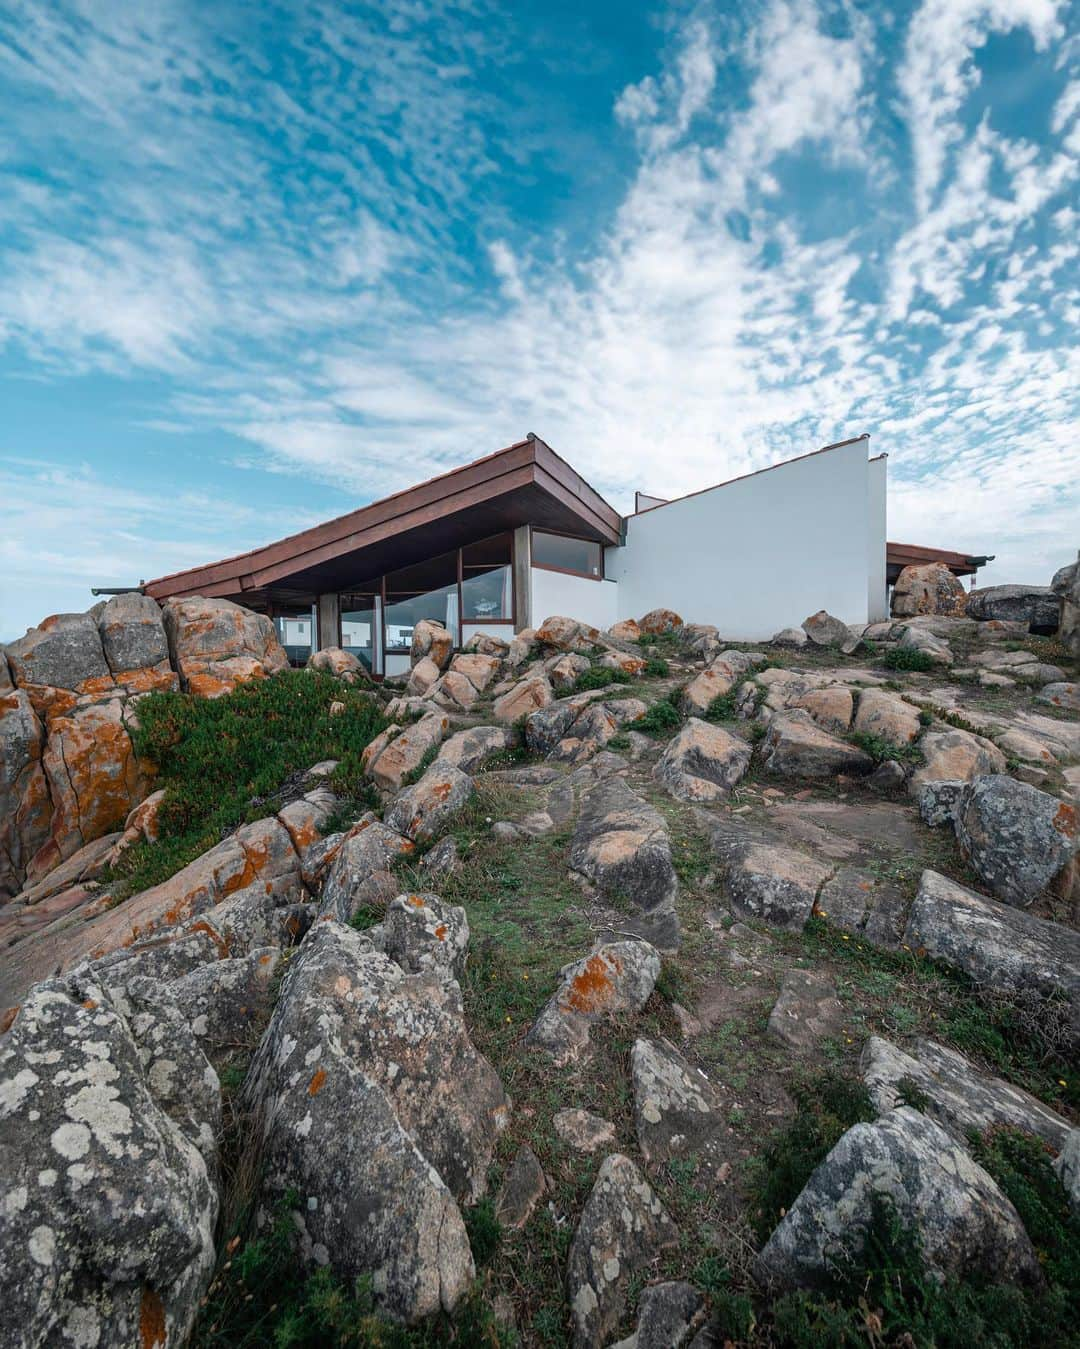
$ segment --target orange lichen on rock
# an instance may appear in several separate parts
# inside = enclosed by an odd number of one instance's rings
[[[408,897],[408,901],[412,906],[420,908],[425,907],[425,902],[422,896],[415,894],[410,894]]]
[[[164,1304],[159,1294],[149,1287],[144,1287],[141,1298],[139,1328],[140,1338],[140,1349],[165,1349],[167,1342],[167,1330]]]
[[[618,962],[609,963],[597,954],[586,960],[584,969],[571,981],[566,998],[566,1003],[572,1010],[585,1013],[592,1013],[603,1009],[611,999],[614,989],[611,971],[622,972]]]
[[[445,941],[447,934],[447,927],[443,924],[438,924],[434,930],[434,934],[438,940]]]
[[[1060,833],[1069,838],[1075,837],[1077,832],[1077,812],[1075,807],[1063,801],[1056,811],[1052,823],[1054,828]]]
[[[327,1075],[325,1071],[320,1068],[314,1074],[309,1084],[308,1091],[309,1096],[313,1097],[317,1095],[325,1083]]]

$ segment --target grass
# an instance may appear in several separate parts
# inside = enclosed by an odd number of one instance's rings
[[[838,986],[856,996],[865,1032],[891,1036],[920,1033],[945,1042],[995,1073],[1021,1086],[1060,1111],[1080,1111],[1080,1080],[1069,1050],[1068,1008],[1062,1000],[1039,997],[1006,996],[977,986],[963,974],[908,951],[887,952],[829,926],[824,920],[813,918],[798,941],[815,965],[830,960],[839,966]]]
[[[339,760],[329,785],[359,811],[371,798],[360,764],[362,750],[386,725],[379,706],[370,693],[349,686],[324,673],[290,670],[242,685],[222,698],[207,700],[176,692],[153,692],[140,700],[134,740],[136,755],[152,764],[165,794],[159,814],[159,840],[133,846],[119,862],[110,881],[116,899],[165,880],[246,821],[275,813],[291,795],[300,795],[303,773],[321,759]],[[334,700],[346,704],[343,713],[333,717],[328,709]]]
[[[902,763],[917,764],[924,762],[924,755],[915,743],[896,743],[882,736],[866,732],[851,732],[847,738],[871,757],[878,764],[892,759]]]
[[[626,671],[593,664],[589,669],[582,672],[563,696],[570,696],[574,694],[608,687],[612,685],[625,685],[632,682],[632,678]]]
[[[632,723],[632,729],[654,737],[665,738],[678,728],[682,720],[679,708],[680,690],[675,690],[651,705],[644,715]]]

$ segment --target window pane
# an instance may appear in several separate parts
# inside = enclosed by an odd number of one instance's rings
[[[387,651],[406,649],[411,645],[413,627],[423,618],[444,624],[454,636],[455,644],[460,644],[457,580],[458,553],[454,551],[387,575],[385,622]]]
[[[602,556],[601,545],[595,542],[534,531],[532,538],[532,561],[535,565],[555,568],[598,578],[602,575]]]
[[[314,630],[313,616],[310,610],[299,610],[292,613],[275,615],[274,622],[279,640],[293,665],[305,665],[311,653]]]
[[[345,593],[340,596],[340,610],[342,646],[356,656],[369,671],[374,670],[376,650],[376,633],[377,613],[374,593]]]
[[[465,546],[462,550],[463,570],[488,570],[497,566],[510,564],[512,560],[513,536],[508,532]]]
[[[477,570],[464,574],[462,583],[463,617],[467,620],[513,620],[512,570],[509,564],[486,571]]]

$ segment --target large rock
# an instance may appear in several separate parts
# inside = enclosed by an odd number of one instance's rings
[[[1005,756],[990,739],[961,729],[927,731],[918,743],[925,761],[912,776],[909,789],[917,798],[927,784],[938,782],[966,782],[981,775],[1005,773],[1006,767]]]
[[[803,630],[814,645],[826,647],[837,647],[842,651],[852,651],[858,644],[858,637],[853,637],[848,625],[823,609],[805,619],[801,625]]]
[[[171,982],[169,987],[197,1039],[211,1061],[218,1063],[221,1058],[249,1048],[269,1017],[273,1004],[272,989],[281,958],[280,948],[259,946],[249,954],[209,960]]]
[[[606,1157],[580,1219],[567,1261],[566,1294],[570,1306],[574,1346],[584,1349],[607,1343],[626,1309],[628,1291],[632,1283],[645,1272],[660,1253],[678,1242],[678,1232],[658,1198],[632,1161],[619,1153]]]
[[[410,662],[414,667],[423,659],[430,659],[440,671],[448,665],[453,651],[453,637],[450,631],[440,624],[431,620],[423,619],[418,622],[413,629],[410,654]]]
[[[560,973],[560,985],[541,1011],[527,1035],[527,1042],[547,1053],[559,1067],[578,1059],[588,1047],[591,1027],[596,1021],[622,1013],[640,1011],[650,997],[660,972],[661,962],[659,952],[647,942],[630,940],[599,945],[583,960],[567,966]]]
[[[878,689],[863,689],[860,694],[853,728],[856,732],[877,737],[898,746],[908,744],[917,739],[922,729],[917,709],[893,693]]]
[[[1032,631],[1050,633],[1057,632],[1059,620],[1059,605],[1057,597],[1049,586],[1033,586],[1010,584],[983,588],[970,593],[967,603],[967,615],[977,620],[1013,621],[1026,623]]]
[[[879,1036],[871,1036],[864,1047],[861,1064],[864,1081],[877,1111],[883,1115],[904,1103],[904,1097],[916,1092],[922,1099],[917,1108],[930,1115],[962,1144],[969,1133],[1005,1127],[1040,1136],[1057,1151],[1062,1148],[1070,1130],[1070,1123],[1026,1091],[1000,1078],[981,1071],[955,1050],[927,1039],[918,1039],[908,1053]]]
[[[354,652],[335,646],[321,649],[312,653],[307,662],[307,667],[315,671],[329,674],[350,683],[366,677],[366,669]]]
[[[637,622],[640,632],[647,635],[660,635],[672,633],[683,627],[683,619],[674,611],[667,608],[659,608],[650,611]]]
[[[464,970],[470,934],[464,907],[447,905],[437,895],[430,893],[409,893],[397,896],[388,906],[382,929],[381,944],[383,951],[406,973],[435,973],[443,982],[461,978]]]
[[[673,907],[679,885],[672,861],[670,842],[662,816],[620,778],[610,777],[602,780],[585,798],[570,846],[568,858],[571,868],[588,878],[605,898],[629,901],[666,940],[678,930]]]
[[[967,597],[962,582],[945,566],[939,562],[903,567],[893,588],[890,611],[894,617],[909,617],[917,615],[944,615],[962,617],[966,612]]]
[[[132,694],[156,690],[173,690],[179,687],[179,680],[170,663],[169,649],[160,607],[155,600],[138,592],[129,592],[114,596],[105,604],[98,616],[98,625],[104,655],[116,684]]]
[[[521,679],[506,692],[495,699],[492,710],[497,721],[509,725],[524,719],[537,710],[549,706],[555,698],[550,681],[542,674],[535,674]]]
[[[81,696],[98,697],[113,691],[115,684],[103,648],[97,622],[91,613],[53,615],[6,647],[7,662],[15,686],[25,690],[40,717],[70,710]]]
[[[668,743],[662,756],[655,766],[653,775],[675,798],[686,801],[713,801],[725,798],[749,768],[752,751],[749,744],[716,725],[692,717],[677,735]]]
[[[631,1072],[634,1094],[634,1119],[639,1145],[646,1163],[664,1161],[698,1151],[707,1144],[725,1122],[719,1114],[721,1102],[717,1090],[701,1070],[693,1068],[672,1046],[645,1039],[637,1039],[631,1051]]]
[[[415,846],[412,841],[386,824],[374,819],[366,819],[357,824],[344,839],[327,874],[320,898],[320,916],[333,918],[342,923],[350,922],[358,906],[362,887],[374,874],[389,871],[400,857],[412,854]]]
[[[208,698],[218,697],[233,690],[238,684],[254,678],[265,677],[288,667],[288,658],[278,639],[273,621],[265,615],[254,613],[225,599],[194,597],[186,599],[169,599],[163,605],[163,619],[172,665],[179,675],[184,690]]]
[[[332,922],[315,927],[287,972],[273,1017],[249,1072],[244,1094],[254,1116],[263,1163],[263,1201],[268,1210],[295,1193],[302,1199],[293,1213],[299,1257],[307,1264],[329,1265],[340,1279],[370,1278],[377,1307],[386,1314],[411,1323],[442,1310],[452,1312],[472,1282],[474,1269],[468,1238],[457,1203],[417,1135],[400,1116],[386,1081],[391,1066],[416,1089],[415,1064],[371,1063],[373,1042],[384,1030],[388,1041],[442,1028],[438,1005],[446,991],[429,976],[406,976],[361,935]],[[400,1003],[395,994],[411,981],[411,988],[430,990],[435,1000],[430,1006]],[[439,1055],[443,1047],[435,1040],[426,1053]],[[453,1058],[448,1051],[442,1071],[450,1072]]]
[[[26,691],[16,689],[0,694],[0,899],[16,894],[21,888],[33,858],[48,840],[53,809],[42,758],[45,739],[44,729]]]
[[[426,714],[417,722],[380,744],[373,743],[367,748],[372,751],[364,760],[365,772],[382,790],[395,792],[401,789],[404,778],[419,769],[427,754],[440,744],[449,727],[449,719],[445,713],[432,711]]]
[[[708,1349],[715,1341],[706,1329],[699,1336],[693,1335],[704,1318],[704,1301],[701,1293],[686,1281],[669,1281],[650,1285],[642,1290],[638,1306],[638,1321],[634,1334],[611,1349],[681,1349],[692,1342],[696,1349]]]
[[[840,685],[814,689],[793,699],[789,705],[794,709],[800,709],[808,713],[819,726],[831,733],[842,736],[850,729],[854,707],[854,697],[851,689]]]
[[[1025,999],[1063,998],[1071,1006],[1073,1028],[1080,1032],[1080,933],[986,897],[929,869],[922,873],[918,892],[909,914],[903,940],[907,946],[965,971],[977,984]]]
[[[437,836],[469,800],[473,792],[473,781],[469,775],[450,765],[436,760],[416,783],[401,791],[395,798],[386,812],[385,823],[392,829],[417,841],[425,842]]]
[[[1036,701],[1042,702],[1068,712],[1080,713],[1080,683],[1064,681],[1062,682],[1051,682],[1045,685],[1036,696]]]
[[[1053,577],[1050,588],[1059,605],[1059,617],[1058,636],[1063,646],[1075,656],[1080,658],[1080,552],[1077,561],[1062,568]]]
[[[48,840],[27,868],[27,879],[34,880],[93,840],[122,827],[130,812],[147,794],[150,780],[136,756],[125,717],[125,703],[117,697],[51,717],[48,739],[41,758],[53,807]]]
[[[508,727],[484,725],[463,730],[446,739],[440,747],[436,762],[455,767],[464,773],[472,774],[489,758],[514,746],[514,734]]]
[[[682,695],[682,703],[684,711],[691,715],[699,715],[705,713],[715,699],[729,692],[742,676],[742,672],[726,659],[718,657],[686,686]]]
[[[918,652],[928,657],[933,663],[948,666],[953,664],[954,657],[946,639],[938,635],[928,628],[917,626],[913,623],[906,626],[898,644],[900,649]]]
[[[762,763],[768,771],[785,776],[809,779],[828,778],[841,773],[862,775],[871,772],[874,766],[874,760],[861,749],[832,735],[816,724],[809,714],[799,709],[792,709],[785,713],[772,715],[762,747]]]
[[[768,1034],[791,1048],[820,1053],[826,1040],[837,1038],[845,1025],[845,1015],[834,984],[828,975],[819,970],[791,969],[785,973],[777,999],[770,1014],[767,1026]]]
[[[1024,907],[1050,889],[1067,899],[1077,882],[1078,813],[1075,806],[1007,775],[988,775],[975,778],[965,786],[952,813],[960,852],[992,894],[1008,903]]]
[[[0,1341],[11,1346],[163,1345],[185,1343],[215,1264],[213,1232],[217,1212],[215,1135],[221,1123],[218,1080],[171,1000],[145,981],[129,990],[112,988],[83,973],[39,984],[32,990],[0,1045],[0,1130],[4,1138],[3,1201],[0,1205],[0,1270],[5,1294],[0,1303]]]
[[[771,925],[797,931],[801,930],[812,913],[818,893],[832,874],[832,868],[801,852],[781,844],[752,840],[739,842],[727,847],[719,843],[719,831],[713,839],[723,866],[728,897],[734,911],[742,916],[757,918]]]
[[[859,1257],[874,1215],[875,1201],[887,1201],[902,1224],[916,1236],[925,1265],[935,1277],[983,1277],[988,1269],[1001,1282],[1038,1282],[1038,1260],[1018,1215],[992,1179],[940,1126],[906,1106],[870,1124],[861,1123],[848,1130],[813,1174],[756,1259],[755,1276],[772,1290],[827,1287],[835,1264]]]
[[[476,652],[466,652],[454,656],[450,663],[450,670],[468,679],[479,695],[485,693],[498,674],[501,662],[498,656]]]
[[[602,642],[602,635],[599,630],[587,624],[565,616],[557,615],[546,618],[536,631],[536,638],[539,643],[561,651],[589,652]]]

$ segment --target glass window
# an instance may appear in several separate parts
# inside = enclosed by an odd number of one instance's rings
[[[314,629],[313,615],[311,610],[300,610],[290,613],[280,613],[273,618],[279,640],[292,665],[305,665],[312,651]]]
[[[532,564],[541,567],[546,567],[600,579],[602,575],[602,546],[598,543],[534,530],[532,536]]]
[[[462,595],[463,619],[473,621],[513,620],[512,535],[507,533],[462,548]]]
[[[385,623],[387,651],[408,649],[411,644],[413,628],[422,619],[437,621],[447,627],[454,636],[455,645],[460,645],[458,613],[458,554],[457,550],[386,575],[386,594]]]
[[[377,599],[374,592],[354,592],[340,594],[341,643],[343,648],[355,655],[369,671],[376,671],[378,664],[377,646],[379,641]]]

